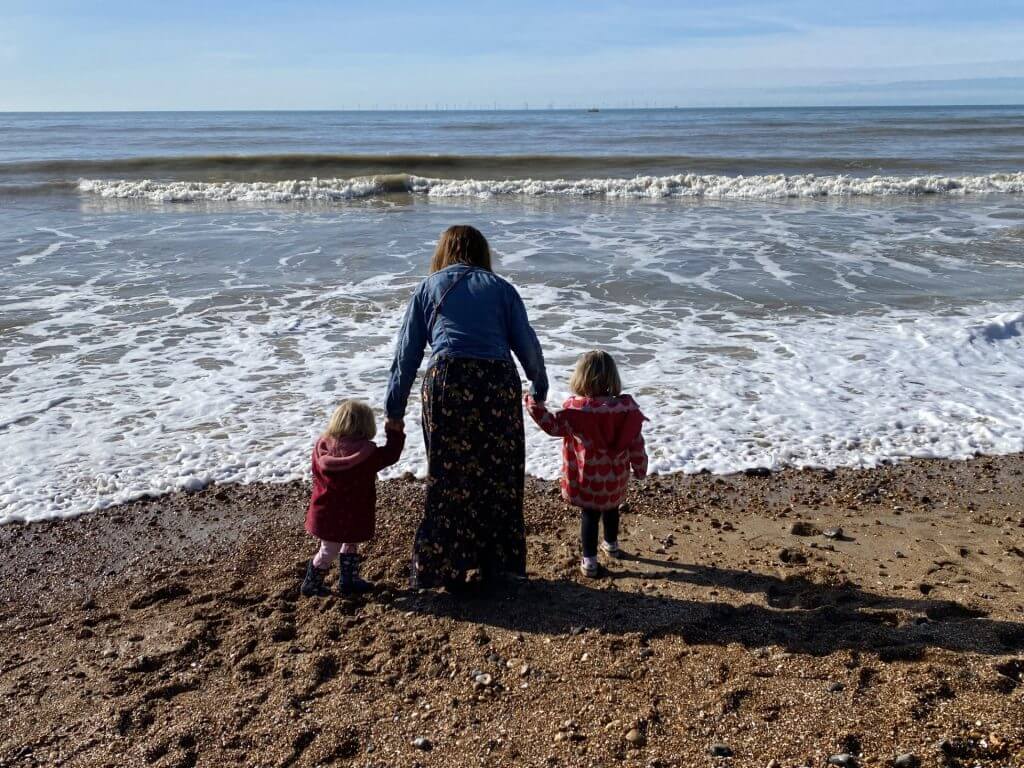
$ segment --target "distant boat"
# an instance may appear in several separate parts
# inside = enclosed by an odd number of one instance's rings
[[[598,108],[594,107],[590,108],[589,107],[586,111],[589,113],[596,113],[600,111]]]

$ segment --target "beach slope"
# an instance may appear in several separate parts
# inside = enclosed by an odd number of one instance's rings
[[[313,546],[301,527],[309,487],[303,484],[217,487],[142,501],[72,520],[0,527],[0,765],[502,766],[506,765],[777,766],[885,764],[909,752],[923,765],[1024,766],[1024,457],[1018,455],[965,461],[915,461],[879,469],[654,477],[633,486],[624,520],[623,544],[630,557],[609,563],[608,578],[584,581],[577,571],[576,521],[550,482],[527,482],[531,579],[467,600],[405,589],[409,551],[424,484],[411,478],[381,483],[380,535],[367,551],[366,573],[381,589],[364,599],[302,599],[297,584]]]

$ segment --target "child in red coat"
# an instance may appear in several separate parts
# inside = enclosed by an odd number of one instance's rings
[[[573,396],[566,400],[561,411],[553,413],[527,395],[526,401],[530,415],[544,431],[551,435],[563,437],[563,470],[561,486],[563,499],[581,509],[582,574],[593,578],[601,573],[597,558],[599,521],[604,523],[604,538],[600,547],[610,556],[621,557],[622,552],[618,542],[619,508],[624,498],[631,470],[639,478],[646,476],[648,461],[641,429],[646,419],[631,396],[622,394],[621,380],[614,359],[605,352],[593,351],[581,356],[569,384]]]
[[[359,576],[358,544],[371,540],[375,530],[376,476],[380,470],[397,462],[404,444],[404,433],[387,427],[385,445],[379,448],[372,440],[376,432],[375,418],[370,406],[355,400],[345,400],[334,411],[327,429],[316,442],[312,457],[313,490],[305,521],[306,531],[320,540],[320,548],[308,566],[301,590],[305,596],[325,596],[330,593],[324,582],[334,557],[339,557],[339,590],[343,593],[365,592],[373,586]]]

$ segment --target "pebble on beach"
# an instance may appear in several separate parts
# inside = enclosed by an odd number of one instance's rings
[[[829,757],[827,761],[829,765],[836,766],[839,768],[857,768],[858,764],[856,757],[848,753],[841,753]]]
[[[903,753],[895,758],[893,762],[894,768],[919,768],[921,764],[920,759],[913,753]]]
[[[646,737],[639,729],[633,728],[628,731],[625,736],[626,741],[631,745],[635,747],[643,747],[646,743]]]

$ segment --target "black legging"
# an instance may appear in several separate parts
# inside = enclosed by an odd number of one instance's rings
[[[599,522],[603,521],[604,531],[604,540],[610,543],[617,542],[620,516],[618,509],[612,509],[601,511],[582,508],[581,513],[581,536],[583,557],[596,557],[598,545]]]

